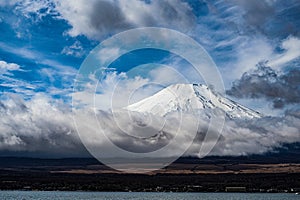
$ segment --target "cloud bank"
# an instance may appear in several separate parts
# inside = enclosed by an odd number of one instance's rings
[[[97,110],[96,115],[93,108],[79,108],[72,111],[69,106],[60,101],[49,98],[41,94],[36,96],[30,100],[24,100],[17,95],[10,94],[7,99],[2,99],[0,103],[0,129],[1,133],[0,144],[0,153],[6,155],[7,152],[15,152],[15,154],[28,155],[36,155],[60,157],[69,156],[88,156],[82,144],[82,141],[91,148],[99,150],[103,155],[115,157],[119,156],[111,146],[104,142],[103,138],[98,136],[100,132],[104,132],[113,142],[117,146],[131,152],[143,153],[162,148],[170,142],[178,134],[180,139],[173,143],[168,152],[154,156],[161,157],[176,156],[179,152],[184,152],[185,149],[181,149],[184,145],[188,145],[193,139],[193,133],[197,134],[192,145],[184,154],[188,156],[197,156],[208,128],[209,120],[208,115],[200,114],[194,115],[188,114],[184,114],[182,118],[174,113],[169,114],[164,118],[132,112],[117,110],[113,112],[109,111]],[[221,156],[226,155],[242,155],[259,154],[264,153],[288,143],[300,142],[300,110],[295,108],[286,111],[283,117],[264,117],[257,119],[244,120],[234,119],[227,119],[220,137],[216,138],[218,134],[212,131],[211,139],[217,139],[218,141],[209,155],[217,155]],[[72,117],[78,119],[75,128]],[[77,130],[81,131],[80,140],[77,134]],[[214,112],[219,113],[216,109]]]
[[[28,101],[23,100],[22,97],[15,94],[7,94],[6,99],[2,98],[0,102],[0,113],[1,117],[0,124],[0,152],[14,152],[14,155],[23,154],[28,156],[32,155],[51,156],[59,157],[68,156],[75,156],[86,155],[86,153],[74,131],[71,114],[71,111],[58,101],[56,103],[53,99],[41,94],[37,94],[35,97]],[[5,155],[5,153],[0,153]]]

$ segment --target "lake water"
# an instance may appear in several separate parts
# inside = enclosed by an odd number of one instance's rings
[[[81,199],[92,200],[119,200],[123,199],[136,200],[182,200],[182,199],[187,200],[296,200],[300,200],[300,195],[290,194],[274,194],[250,193],[252,194],[246,193],[133,193],[111,192],[60,192],[56,191],[52,192],[42,192],[20,191],[0,191],[0,199],[3,200],[77,200]]]

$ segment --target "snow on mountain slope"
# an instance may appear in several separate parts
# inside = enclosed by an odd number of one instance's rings
[[[243,106],[218,94],[206,86],[201,84],[175,84],[163,89],[155,94],[140,101],[136,103],[129,105],[126,109],[133,111],[145,113],[150,113],[161,116],[165,116],[169,113],[174,112],[184,112],[188,113],[203,112],[207,113],[214,109],[220,109],[224,111],[228,117],[233,118],[258,118],[262,116],[259,113]]]

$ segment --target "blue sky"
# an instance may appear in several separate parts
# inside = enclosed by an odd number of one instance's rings
[[[34,113],[40,108],[49,108],[49,118],[59,114],[67,115],[71,106],[71,97],[74,81],[77,73],[82,63],[91,50],[104,40],[117,33],[134,28],[149,27],[158,27],[174,29],[191,37],[204,47],[216,64],[222,76],[228,97],[263,113],[275,117],[281,117],[291,110],[298,112],[300,99],[299,84],[300,44],[300,2],[295,0],[287,1],[281,0],[255,0],[251,1],[223,0],[214,1],[204,0],[188,0],[184,1],[176,0],[150,1],[134,0],[130,1],[116,0],[68,0],[64,1],[52,0],[1,0],[0,5],[0,103],[2,118],[6,120],[0,122],[0,126],[4,131],[3,139],[3,150],[18,148],[22,149],[22,138],[12,131],[13,127],[4,125],[17,115],[27,117],[37,117],[35,113],[28,114],[22,108],[22,104]],[[122,72],[126,72],[136,66],[148,63],[156,63],[168,65],[183,73],[189,69],[188,63],[182,59],[168,52],[150,49],[146,49],[125,54],[111,64],[111,68],[116,68],[115,79],[122,77]],[[62,130],[71,124],[58,123]],[[43,104],[38,108],[30,108],[38,103]],[[166,84],[177,83],[175,78],[173,82],[167,80]],[[34,121],[33,126],[38,127],[38,125]],[[37,131],[45,129],[41,126]],[[49,131],[47,137],[53,133]],[[43,126],[49,126],[52,122]]]

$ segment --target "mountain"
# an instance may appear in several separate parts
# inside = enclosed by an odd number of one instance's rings
[[[200,84],[175,84],[167,87],[163,89],[155,94],[140,101],[136,103],[129,105],[126,109],[133,111],[144,113],[149,113],[163,117],[172,112],[179,112],[192,113],[201,112],[208,113],[215,109],[219,109],[226,113],[229,118],[258,118],[262,116],[261,114],[257,112],[239,104],[229,99],[214,91],[207,86]]]

